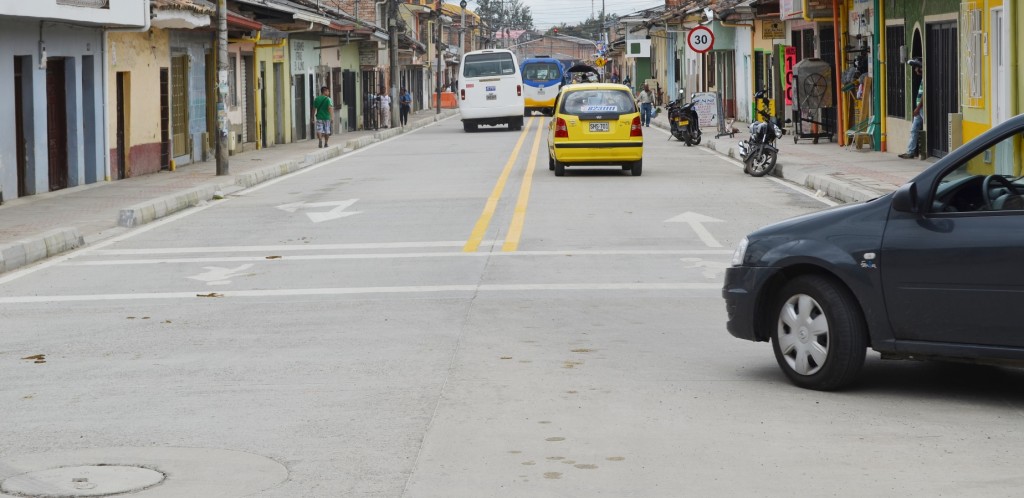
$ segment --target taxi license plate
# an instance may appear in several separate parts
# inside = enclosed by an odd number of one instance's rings
[[[589,124],[589,128],[590,132],[606,132],[610,131],[609,123],[605,122],[593,122]]]
[[[489,94],[486,96],[486,100],[496,100],[497,98],[496,94]]]

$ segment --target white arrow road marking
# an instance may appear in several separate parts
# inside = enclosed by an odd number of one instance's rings
[[[327,207],[334,207],[330,211],[322,212],[306,212],[307,216],[315,223],[323,222],[350,216],[361,213],[361,211],[345,212],[346,209],[358,201],[358,199],[351,199],[343,201],[334,201],[311,203],[299,202],[276,206],[280,209],[288,212],[293,213],[300,209],[309,209]]]
[[[704,278],[716,280],[724,273],[725,269],[731,266],[731,262],[714,261],[706,260],[699,258],[680,258],[684,264],[684,268],[693,269],[701,269]]]
[[[242,272],[254,266],[253,264],[245,264],[235,268],[209,267],[203,267],[208,271],[198,275],[188,277],[187,278],[206,282],[209,285],[226,285],[231,283],[230,279],[242,275]]]
[[[722,220],[696,213],[691,212],[687,212],[664,221],[667,223],[688,223],[694,231],[705,244],[709,247],[723,247],[703,225],[705,223],[713,223],[724,222]]]

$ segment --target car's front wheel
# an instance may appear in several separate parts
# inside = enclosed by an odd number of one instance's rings
[[[772,339],[773,349],[778,363],[790,381],[801,387],[818,390],[833,390],[847,386],[855,380],[864,363],[867,345],[867,330],[859,306],[848,290],[833,279],[815,275],[807,275],[796,278],[784,285],[774,308]]]

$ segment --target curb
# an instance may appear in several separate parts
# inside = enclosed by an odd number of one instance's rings
[[[232,182],[212,182],[120,209],[116,226],[132,228],[140,226],[183,210],[211,200],[222,191],[251,187],[343,155],[348,152],[442,121],[458,114],[458,110],[446,109],[439,114],[411,122],[407,127],[387,129],[346,142],[345,146],[335,146],[308,154],[301,160],[294,159],[275,165],[264,167],[235,176]],[[0,273],[4,273],[85,245],[84,239],[77,228],[60,228],[6,244],[0,244]]]
[[[76,228],[59,228],[29,238],[20,240],[7,244],[0,245],[0,273],[10,271],[85,245],[83,237]]]

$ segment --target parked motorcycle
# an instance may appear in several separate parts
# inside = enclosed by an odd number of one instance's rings
[[[689,103],[682,104],[682,92],[680,92],[680,99],[675,101],[670,102],[667,106],[671,134],[678,140],[684,142],[688,146],[699,145],[701,141],[701,132],[699,124],[699,120],[694,105],[692,97]]]
[[[744,164],[744,172],[755,177],[761,177],[770,173],[776,165],[778,153],[776,141],[785,134],[785,130],[781,127],[778,119],[768,113],[769,100],[763,91],[758,91],[754,96],[756,100],[760,100],[763,104],[757,113],[763,120],[752,122],[749,127],[750,133],[749,140],[739,142],[740,157]]]

